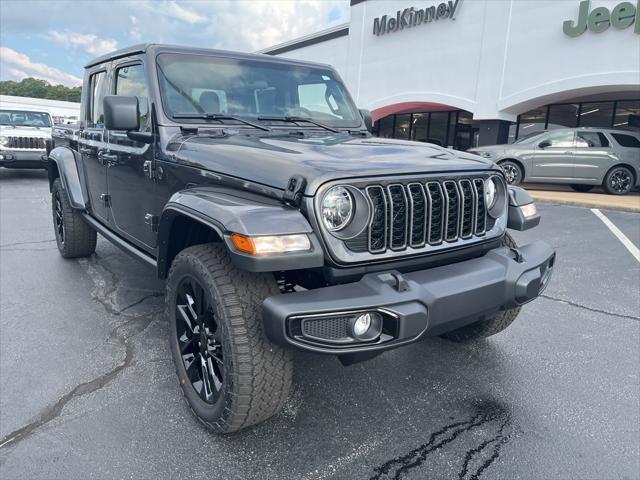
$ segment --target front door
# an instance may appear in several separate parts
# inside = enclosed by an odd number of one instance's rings
[[[125,131],[108,131],[109,148],[105,155],[108,165],[107,173],[113,223],[118,233],[128,240],[151,253],[156,245],[156,229],[161,207],[157,199],[157,189],[153,175],[154,150],[152,145],[130,139]],[[151,119],[149,107],[148,90],[143,63],[132,63],[130,58],[128,63],[116,65],[114,69],[114,81],[113,94],[138,97],[140,120],[140,132],[151,132]]]
[[[562,130],[556,132],[552,132],[541,138],[535,146],[535,150],[531,154],[533,177],[545,179],[569,179],[573,177],[573,163],[572,152],[574,145],[574,131]]]
[[[79,133],[78,142],[78,150],[82,157],[90,203],[90,209],[92,214],[104,223],[109,222],[109,218],[107,174],[107,168],[103,161],[102,154],[107,147],[104,126],[103,99],[108,91],[107,75],[104,70],[90,74],[88,83],[90,91],[87,97],[87,108],[85,112],[84,124]]]

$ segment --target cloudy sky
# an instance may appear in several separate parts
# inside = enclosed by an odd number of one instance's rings
[[[244,51],[254,51],[348,21],[349,17],[349,0],[194,0],[190,1],[158,0],[34,0],[0,0],[0,80],[17,80],[30,76],[44,79],[52,83],[73,86],[81,84],[82,67],[88,60],[115,49],[143,42],[168,43]]]

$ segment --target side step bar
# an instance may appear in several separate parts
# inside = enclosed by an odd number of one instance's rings
[[[146,263],[154,268],[157,268],[157,263],[156,259],[116,234],[114,233],[99,222],[84,212],[83,217],[86,222],[100,234],[126,253],[135,258]]]

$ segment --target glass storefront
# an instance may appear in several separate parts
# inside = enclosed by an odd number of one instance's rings
[[[640,130],[640,99],[632,100],[576,102],[544,106],[519,115],[518,121],[510,126],[509,131],[508,143],[537,132],[561,128],[585,126]],[[438,111],[395,114],[382,118],[375,123],[373,133],[378,137],[412,140],[431,143],[460,150],[466,150],[478,145],[478,122],[474,121],[471,113],[466,111]]]
[[[599,127],[640,130],[640,99],[632,100],[606,101],[599,102],[595,101],[587,102],[559,104],[548,105],[522,114],[518,117],[518,122],[510,129],[509,143],[521,137],[540,131],[571,127]]]
[[[432,143],[442,146],[463,150],[473,147],[477,144],[478,128],[473,121],[471,112],[462,111],[439,111],[437,112],[421,112],[390,115],[379,120],[375,123],[373,132],[377,137],[411,140]]]

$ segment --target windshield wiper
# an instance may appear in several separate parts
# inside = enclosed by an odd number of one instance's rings
[[[340,131],[321,123],[316,121],[309,118],[296,116],[258,116],[257,119],[263,121],[282,121],[295,123],[302,122],[306,122],[322,128],[335,133],[340,133]]]
[[[231,120],[236,121],[245,125],[260,129],[264,131],[271,131],[271,129],[265,126],[250,122],[239,117],[231,115],[208,113],[204,112],[202,113],[177,113],[172,115],[172,118],[181,119],[194,119],[215,120],[220,121],[227,120]]]

